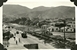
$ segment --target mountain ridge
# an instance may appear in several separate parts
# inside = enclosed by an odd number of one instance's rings
[[[4,5],[3,8],[3,19],[6,18],[4,19],[8,18],[9,20],[13,20],[19,18],[25,17],[26,18],[31,18],[31,19],[36,17],[41,19],[42,17],[42,19],[51,18],[68,18],[66,17],[70,18],[75,17],[75,7],[64,6],[52,7],[48,7],[42,6],[36,7],[32,9],[30,9],[30,8],[18,5]]]

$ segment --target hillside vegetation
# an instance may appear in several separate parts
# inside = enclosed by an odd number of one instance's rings
[[[36,7],[32,9],[22,6],[18,5],[4,5],[3,8],[3,22],[6,22],[13,21],[20,18],[30,18],[31,21],[33,18],[39,18],[39,20],[47,19],[58,18],[70,18],[75,17],[75,7],[62,6],[56,7],[46,7],[42,6]]]

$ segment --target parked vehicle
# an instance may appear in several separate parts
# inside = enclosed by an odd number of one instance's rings
[[[27,38],[27,34],[28,33],[24,32],[20,35],[24,38]]]

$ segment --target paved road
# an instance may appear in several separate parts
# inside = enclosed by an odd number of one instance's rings
[[[10,50],[11,49],[15,49],[13,48],[18,49],[27,49],[22,45],[27,44],[38,44],[39,49],[56,49],[54,47],[48,44],[44,44],[43,41],[44,40],[39,40],[39,39],[33,36],[28,34],[28,38],[22,38],[21,36],[17,36],[20,37],[21,41],[22,42],[17,44],[19,45],[16,45],[16,44],[13,38],[12,38],[9,40],[10,44],[8,48]],[[12,34],[14,32],[15,34],[16,30],[17,29],[12,29]]]
[[[9,41],[10,43],[9,47],[6,49],[10,50],[21,49],[28,49],[24,47],[23,47],[22,43],[19,43],[17,46],[13,38],[12,37]]]
[[[25,39],[21,38],[21,39],[25,45],[26,44],[28,43],[31,44],[29,43],[34,44],[32,43],[36,44],[37,42],[39,49],[56,49],[54,47],[48,44],[49,43],[44,44],[43,40],[39,40],[39,39],[33,36],[29,35],[28,34],[28,38]]]
[[[33,36],[28,34],[28,38],[22,38],[21,36],[21,43],[18,44],[20,45],[16,45],[15,42],[13,42],[14,40],[12,39],[9,41],[12,42],[14,43],[11,43],[10,44],[9,48],[16,48],[14,47],[24,49],[23,45],[26,44],[31,44],[35,43],[33,44],[37,43],[39,45],[39,49],[55,49],[52,45],[48,44],[44,44],[43,41],[44,40],[39,40],[39,39]],[[52,32],[54,36],[55,35],[59,35],[63,36],[63,33],[59,32]],[[14,26],[23,27],[22,25],[14,24],[13,23]],[[12,32],[15,32],[17,30],[13,29]],[[11,23],[11,25],[12,25],[12,24]],[[25,27],[25,26],[24,25],[24,27]],[[68,37],[68,36],[67,35],[67,37]]]

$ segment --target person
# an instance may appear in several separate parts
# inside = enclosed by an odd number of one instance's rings
[[[16,39],[15,36],[16,38],[16,33],[13,34],[14,42]]]
[[[10,30],[12,31],[10,31],[13,37],[14,38],[14,42],[15,40],[16,32],[14,28],[15,27],[11,27],[11,29]]]
[[[17,33],[16,35],[18,38],[19,43],[20,41],[20,35],[18,31],[15,33]]]
[[[5,46],[6,47],[10,46],[9,45],[10,35],[11,34],[10,31],[6,31],[8,32],[3,32],[3,38]]]
[[[18,44],[18,38],[16,37],[15,36],[16,44]]]
[[[20,39],[20,35],[18,31],[17,30],[15,38],[16,42],[17,45],[19,41],[19,44],[21,42]]]

